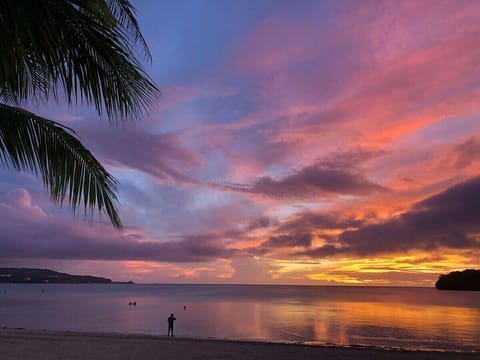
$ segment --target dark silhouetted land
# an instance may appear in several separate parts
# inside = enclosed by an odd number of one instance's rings
[[[480,291],[480,270],[468,269],[463,271],[455,271],[450,273],[446,275],[441,275],[434,286],[439,290],[459,290]]]
[[[107,278],[99,277],[88,275],[72,275],[65,273],[58,272],[46,269],[20,268],[0,268],[0,283],[99,283],[103,284],[112,283],[112,280]]]

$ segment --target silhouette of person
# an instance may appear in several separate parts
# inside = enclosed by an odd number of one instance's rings
[[[167,318],[168,324],[168,332],[167,336],[170,336],[170,332],[172,337],[173,336],[173,332],[174,322],[176,319],[173,313],[172,313],[168,319]]]

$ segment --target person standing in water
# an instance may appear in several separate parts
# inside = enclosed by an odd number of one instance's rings
[[[168,335],[166,336],[170,336],[170,332],[172,337],[173,336],[173,332],[174,322],[176,319],[173,313],[172,313],[168,319],[167,318],[168,324]]]

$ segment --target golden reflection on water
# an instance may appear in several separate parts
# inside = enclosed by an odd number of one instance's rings
[[[401,346],[403,342],[413,343],[418,342],[419,346],[428,347],[436,343],[445,345],[445,341],[459,344],[475,346],[479,342],[475,338],[478,333],[478,321],[480,317],[480,310],[475,308],[436,306],[420,306],[401,303],[363,302],[352,301],[344,302],[319,301],[315,303],[303,304],[294,302],[287,304],[244,302],[246,303],[230,302],[217,303],[218,328],[224,327],[221,323],[226,319],[240,338],[265,339],[343,344],[371,344],[376,341],[381,345]]]

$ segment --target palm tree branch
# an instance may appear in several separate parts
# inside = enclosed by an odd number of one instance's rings
[[[147,44],[141,33],[139,25],[135,15],[136,15],[136,11],[134,7],[130,4],[128,0],[108,0],[107,4],[114,15],[122,23],[122,27],[128,31],[134,38],[135,42],[139,43],[147,59],[151,62],[152,60],[151,54]]]
[[[82,144],[74,134],[72,130],[55,122],[16,107],[0,103],[0,166],[12,166],[19,171],[27,171],[41,177],[45,185],[49,189],[52,199],[55,203],[62,204],[67,194],[69,202],[74,212],[82,204],[86,214],[92,217],[97,208],[100,214],[106,214],[114,226],[120,229],[121,223],[117,209],[116,187],[117,182]]]
[[[134,9],[124,0],[96,1],[92,0],[22,0],[21,5],[15,0],[1,0],[0,5],[0,46],[5,56],[0,57],[0,98],[9,103],[19,103],[32,98],[42,101],[49,99],[52,94],[56,98],[59,84],[64,89],[69,103],[84,102],[94,105],[99,114],[105,113],[110,120],[124,119],[130,116],[141,117],[152,105],[159,93],[158,89],[143,69],[133,52],[135,42],[141,44],[145,49],[146,44],[141,36],[134,15]],[[49,19],[46,27],[45,19]],[[30,4],[25,7],[25,1]]]

